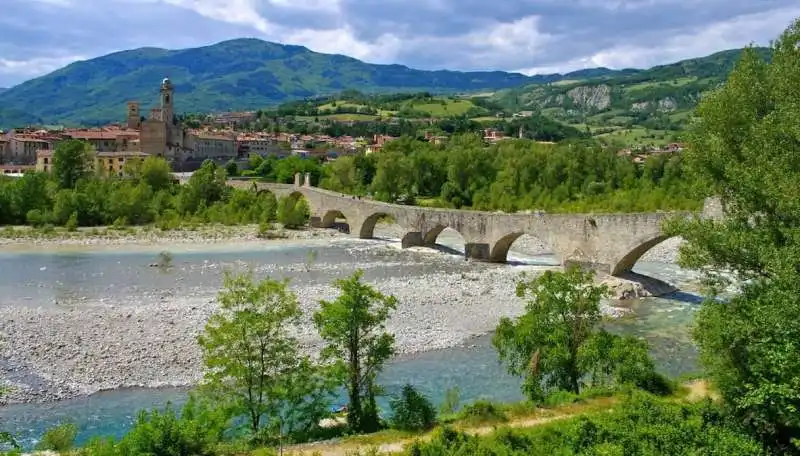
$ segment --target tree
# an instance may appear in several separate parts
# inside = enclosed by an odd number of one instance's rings
[[[581,380],[586,372],[581,368],[580,349],[590,338],[600,320],[599,302],[608,292],[606,286],[593,285],[593,274],[574,265],[563,273],[548,271],[533,280],[517,282],[517,296],[527,300],[524,314],[514,321],[504,316],[498,326],[493,341],[501,360],[507,364],[510,373],[525,377],[523,388],[532,400],[542,400],[550,390],[564,390],[578,394],[581,389]]]
[[[184,213],[195,213],[200,209],[209,206],[215,202],[222,200],[228,194],[228,188],[226,184],[226,174],[225,169],[218,166],[211,160],[205,160],[200,169],[194,172],[186,185],[182,186],[181,199],[181,207]]]
[[[306,225],[310,217],[310,209],[308,204],[303,196],[289,195],[281,198],[278,202],[277,213],[277,220],[287,228],[292,229],[296,229],[301,228]]]
[[[384,364],[394,353],[394,335],[385,331],[385,323],[392,310],[396,309],[397,299],[393,296],[385,296],[370,286],[361,282],[363,272],[359,269],[348,279],[337,280],[335,284],[341,294],[333,301],[320,301],[321,309],[312,316],[321,337],[328,343],[322,350],[322,358],[335,362],[340,368],[346,384],[349,399],[348,412],[348,425],[354,432],[372,432],[378,429],[379,423],[375,398],[377,388],[375,381]]]
[[[155,191],[167,189],[172,185],[173,178],[171,168],[169,164],[165,159],[160,157],[150,156],[141,161],[140,159],[130,160],[125,166],[125,173],[145,183]]]
[[[78,180],[90,174],[93,168],[91,148],[87,142],[76,140],[68,140],[59,144],[54,151],[52,159],[53,161],[52,172],[60,188],[74,188]]]
[[[267,278],[254,284],[251,276],[247,274],[234,276],[227,272],[224,281],[224,289],[219,295],[220,310],[210,317],[203,333],[198,339],[206,368],[205,386],[229,405],[236,416],[245,415],[250,432],[258,437],[263,427],[272,428],[279,423],[284,407],[294,408],[296,402],[310,395],[315,389],[314,367],[308,357],[298,353],[298,342],[290,333],[291,326],[299,320],[301,313],[296,295],[289,290],[288,283]]]
[[[800,454],[800,357],[797,350],[800,336],[800,268],[797,264],[800,253],[800,168],[796,165],[800,151],[800,105],[797,89],[800,85],[800,20],[796,20],[773,45],[772,61],[767,65],[753,49],[746,49],[725,86],[703,99],[697,110],[697,119],[689,134],[689,146],[684,158],[691,178],[703,184],[699,189],[719,196],[726,213],[723,220],[676,220],[669,228],[669,234],[682,235],[688,242],[681,252],[681,264],[705,271],[710,293],[697,315],[694,336],[700,348],[702,363],[732,414],[777,454]],[[718,295],[732,280],[737,281],[740,292],[728,299],[719,299]]]
[[[402,389],[400,395],[392,400],[390,404],[393,412],[391,420],[392,427],[399,430],[416,431],[430,429],[435,424],[436,418],[436,413],[430,400],[420,393],[409,384],[405,384]]]

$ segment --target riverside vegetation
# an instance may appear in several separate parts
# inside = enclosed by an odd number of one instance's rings
[[[681,253],[681,264],[707,272],[708,296],[700,308],[694,333],[706,373],[719,398],[692,405],[651,394],[668,392],[673,385],[655,375],[638,341],[611,338],[595,328],[597,302],[604,291],[575,268],[519,282],[519,293],[527,299],[526,312],[516,320],[503,320],[493,341],[510,371],[525,378],[526,407],[581,400],[621,389],[602,409],[585,410],[573,417],[521,429],[502,427],[483,436],[460,431],[440,416],[441,428],[400,450],[409,455],[523,454],[606,455],[716,454],[737,455],[800,455],[800,360],[796,354],[800,331],[800,273],[795,260],[800,254],[800,203],[795,196],[800,187],[800,172],[795,162],[800,150],[800,105],[797,91],[800,81],[800,19],[775,40],[773,60],[768,64],[747,50],[725,86],[702,100],[685,157],[687,176],[720,195],[728,216],[723,220],[675,220],[667,225],[668,233],[688,240]],[[294,316],[294,299],[283,284],[229,278],[219,300],[224,304],[206,331],[231,325],[212,359],[227,359],[235,368],[210,368],[208,380],[183,411],[143,412],[131,432],[119,442],[99,439],[74,453],[91,455],[146,454],[158,455],[245,454],[254,446],[280,447],[284,440],[300,440],[360,431],[348,422],[335,430],[320,428],[318,420],[306,420],[308,433],[284,433],[285,414],[299,410],[285,406],[298,397],[296,391],[282,384],[301,368],[277,364],[266,371],[240,367],[257,361],[264,350],[285,350],[291,336],[284,324]],[[339,284],[340,296],[314,317],[320,333],[333,326],[344,332],[362,327],[373,328],[367,340],[382,341],[375,369],[391,347],[391,336],[382,329],[381,320],[391,308],[390,299],[360,282],[358,274]],[[342,388],[349,378],[369,380],[368,370],[354,375],[353,353],[365,349],[354,341],[343,348],[340,335],[324,338],[331,346],[330,356],[317,361],[294,357]],[[431,427],[430,408],[407,388],[392,416],[408,417],[412,408],[419,419],[388,420],[413,424],[413,428]],[[491,403],[477,403],[463,408],[459,417],[501,425],[510,412]],[[261,432],[253,432],[252,415],[232,421],[247,405],[271,404],[258,419]],[[311,404],[327,386],[323,381],[305,381],[303,400]],[[58,428],[48,440],[68,450],[70,433]],[[355,392],[368,399],[380,392],[376,384],[365,380]],[[266,331],[241,332],[237,322],[253,319]],[[367,399],[357,413],[360,419],[375,420]],[[729,298],[719,294],[734,279],[739,291]],[[204,387],[223,400],[210,401],[203,393]],[[271,454],[263,447],[252,454]],[[268,345],[258,343],[268,333]],[[545,338],[535,330],[549,330]]]
[[[517,211],[537,209],[560,212],[607,211],[643,211],[697,209],[702,199],[691,193],[691,181],[685,176],[682,156],[653,155],[642,167],[591,142],[544,145],[525,140],[512,141],[487,147],[475,134],[455,136],[445,147],[407,137],[388,143],[380,154],[344,156],[325,166],[314,160],[294,156],[282,159],[250,157],[248,169],[240,172],[234,163],[222,168],[207,160],[185,185],[174,184],[167,161],[156,157],[130,161],[126,166],[126,177],[102,177],[86,171],[90,166],[86,143],[66,140],[56,148],[52,174],[30,172],[19,178],[0,178],[0,225],[31,225],[45,231],[61,226],[72,232],[79,227],[149,225],[165,230],[200,224],[260,224],[265,234],[276,221],[290,228],[300,228],[308,221],[309,207],[304,198],[285,197],[278,201],[272,193],[230,188],[226,183],[227,176],[239,174],[281,183],[292,183],[295,173],[310,173],[314,184],[335,191],[372,197],[387,202],[489,210]]]

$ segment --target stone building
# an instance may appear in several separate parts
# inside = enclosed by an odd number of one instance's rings
[[[190,146],[191,150],[187,153],[189,158],[196,160],[215,159],[232,159],[237,157],[238,153],[235,140],[233,136],[220,133],[211,133],[201,132],[191,136]]]
[[[174,87],[169,78],[165,78],[162,82],[160,89],[160,107],[152,109],[149,118],[141,122],[140,137],[140,149],[142,153],[166,158],[172,162],[180,163],[185,159],[184,155],[191,147],[191,137],[178,121],[174,108]],[[129,123],[132,117],[131,107],[134,103],[138,114],[138,105],[131,101],[129,105]]]

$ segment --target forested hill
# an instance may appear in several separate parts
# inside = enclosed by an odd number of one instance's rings
[[[526,86],[522,89],[501,92],[497,97],[520,108],[541,103],[542,95],[537,88],[550,92],[555,87],[567,87],[574,81],[626,81],[630,84],[647,80],[676,79],[681,74],[688,78],[687,67],[699,82],[711,77],[714,81],[722,80],[739,50],[647,70],[613,70],[605,68],[584,69],[572,73],[529,76],[498,71],[485,72],[431,71],[418,70],[399,65],[379,65],[366,63],[347,56],[317,53],[301,46],[283,45],[255,39],[236,39],[205,47],[177,50],[147,48],[118,52],[86,61],[76,62],[47,75],[26,82],[0,93],[0,129],[34,123],[90,125],[123,119],[127,100],[140,100],[144,113],[156,102],[158,85],[163,77],[169,76],[176,85],[176,103],[179,112],[216,112],[234,110],[255,110],[287,101],[335,93],[348,89],[356,89],[368,93],[426,91],[437,93],[492,91]],[[547,102],[547,106],[560,104]]]
[[[540,110],[544,114],[569,123],[593,128],[642,126],[654,130],[667,130],[678,129],[686,120],[703,94],[719,86],[724,82],[743,52],[739,49],[719,52],[706,57],[692,59],[642,70],[627,70],[616,73],[589,76],[582,78],[568,79],[546,84],[530,84],[522,87],[498,91],[491,99],[511,110]],[[770,48],[754,48],[761,57],[769,60],[771,56]]]
[[[86,61],[76,62],[47,75],[23,83],[0,94],[0,126],[7,126],[34,117],[48,123],[93,123],[120,120],[124,115],[126,101],[133,99],[140,100],[145,110],[157,100],[159,82],[169,76],[176,85],[176,102],[179,112],[204,112],[258,109],[285,101],[334,93],[353,88],[366,92],[427,91],[445,93],[503,89],[529,83],[557,81],[569,75],[543,75],[531,77],[516,73],[497,71],[483,72],[429,71],[412,69],[405,66],[369,64],[347,56],[317,53],[301,46],[284,45],[255,39],[236,39],[205,47],[177,50],[147,48],[118,52]],[[608,74],[611,70],[600,69],[599,74]]]

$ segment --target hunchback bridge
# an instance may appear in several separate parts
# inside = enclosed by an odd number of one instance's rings
[[[304,179],[298,174],[293,185],[236,180],[229,181],[230,185],[240,188],[251,188],[255,185],[260,190],[267,190],[279,197],[290,195],[302,195],[308,202],[311,209],[311,226],[327,228],[333,227],[339,218],[345,218],[350,231],[362,238],[372,238],[376,224],[381,216],[391,216],[405,231],[402,240],[402,248],[433,245],[438,235],[448,227],[460,233],[464,240],[466,258],[494,262],[506,262],[511,243],[524,234],[535,236],[548,245],[561,264],[578,263],[599,272],[614,275],[622,275],[629,272],[639,258],[650,249],[667,238],[661,227],[664,220],[675,215],[696,216],[702,214],[689,212],[593,214],[510,214],[480,211],[428,208],[393,204],[357,198],[311,186],[308,174]],[[702,215],[714,216],[718,210],[712,200],[707,201]]]

